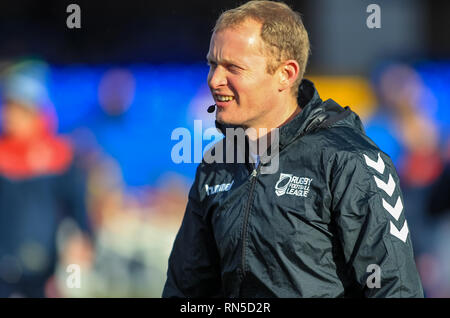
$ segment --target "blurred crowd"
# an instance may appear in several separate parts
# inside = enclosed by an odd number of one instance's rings
[[[0,169],[0,297],[160,297],[165,279],[169,254],[186,206],[191,179],[169,169],[157,171],[160,181],[155,185],[134,186],[127,183],[123,176],[124,166],[106,150],[99,138],[99,126],[120,133],[120,121],[105,122],[126,112],[132,105],[131,91],[138,85],[126,72],[116,72],[106,80],[100,82],[98,109],[108,116],[80,120],[79,125],[63,136],[58,133],[58,117],[48,93],[47,81],[51,74],[51,67],[42,61],[28,60],[2,65],[0,87],[1,104]],[[416,261],[427,297],[450,297],[450,213],[450,141],[448,137],[450,118],[442,118],[442,108],[446,107],[427,84],[416,69],[408,65],[389,63],[378,68],[370,82],[377,101],[372,110],[364,119],[367,134],[392,158],[401,178],[405,210],[415,250]],[[77,264],[80,269],[80,284],[74,287],[67,281],[73,278],[73,272],[67,270],[70,264]],[[170,136],[157,136],[170,142]],[[147,147],[153,147],[150,139]]]
[[[378,107],[374,114],[366,121],[367,134],[386,152],[390,155],[399,173],[404,197],[404,205],[414,247],[417,266],[421,277],[426,297],[450,297],[450,251],[447,247],[450,243],[450,203],[449,199],[450,189],[449,169],[450,165],[450,141],[448,133],[450,121],[445,100],[438,101],[438,92],[434,92],[428,87],[418,71],[407,65],[402,64],[388,63],[377,71],[373,81],[378,103]],[[448,94],[450,84],[447,78],[447,84],[443,81],[438,88]]]
[[[58,136],[57,131],[57,119],[45,84],[50,70],[48,65],[40,61],[24,61],[6,67],[2,73],[1,97],[0,180],[0,297],[159,297],[165,280],[166,262],[187,201],[186,195],[188,184],[182,177],[167,173],[158,187],[129,188],[124,182],[120,165],[113,157],[103,151],[90,127],[79,127],[67,136]],[[79,265],[80,283],[74,285],[67,282],[73,273],[67,270],[71,264]],[[121,100],[109,99],[109,110],[122,106]]]

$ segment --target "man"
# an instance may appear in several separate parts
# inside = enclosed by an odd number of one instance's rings
[[[415,264],[397,176],[391,161],[364,133],[360,120],[356,114],[330,100],[323,102],[311,82],[303,80],[309,49],[308,37],[300,17],[285,4],[267,1],[250,1],[240,7],[224,12],[216,22],[207,58],[210,65],[208,83],[217,106],[216,121],[218,128],[224,133],[226,127],[240,127],[257,133],[247,134],[250,141],[263,138],[262,128],[279,135],[276,155],[261,156],[259,163],[206,163],[207,155],[198,168],[183,221],[173,247],[163,297],[424,297]],[[262,158],[279,159],[278,169],[271,173],[260,173],[271,162]],[[218,146],[211,153],[221,150]]]
[[[0,164],[0,297],[46,297],[52,286],[52,276],[59,258],[56,242],[57,231],[62,220],[67,216],[76,221],[82,233],[70,237],[63,249],[65,253],[78,247],[90,250],[90,230],[88,217],[85,210],[84,185],[83,178],[74,164],[74,152],[68,140],[56,135],[54,124],[55,118],[50,117],[48,93],[44,83],[49,69],[45,63],[37,61],[23,61],[7,68],[1,77],[2,90],[1,109]]]

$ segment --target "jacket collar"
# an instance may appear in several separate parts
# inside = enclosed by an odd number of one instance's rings
[[[319,112],[318,106],[322,103],[322,101],[313,83],[307,79],[303,79],[299,87],[298,100],[298,104],[302,111],[296,115],[292,120],[279,128],[279,139],[280,147],[282,148],[288,144],[293,140],[306,131],[311,121],[311,116]]]
[[[307,79],[303,79],[299,87],[298,100],[298,104],[302,111],[295,116],[292,120],[279,128],[279,143],[281,148],[288,144],[306,130],[311,122],[311,117],[319,112],[317,108],[322,102],[316,89],[313,83]],[[220,123],[215,121],[216,128],[224,134],[227,128],[236,128],[237,126]]]

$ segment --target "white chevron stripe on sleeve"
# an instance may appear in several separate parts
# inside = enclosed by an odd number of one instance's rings
[[[366,164],[370,167],[376,170],[378,173],[383,174],[385,169],[385,165],[380,155],[380,153],[378,153],[378,157],[377,161],[375,161],[369,158],[367,155],[363,154],[365,159]]]
[[[389,174],[389,176],[388,183],[383,182],[382,180],[375,176],[374,177],[376,183],[378,187],[384,191],[391,197],[394,191],[396,184],[393,179],[391,174]]]
[[[407,221],[405,220],[404,224],[401,230],[399,231],[395,225],[390,220],[390,234],[391,234],[406,243],[406,241],[409,231],[407,224]]]
[[[403,210],[403,205],[400,196],[399,196],[396,203],[394,207],[384,200],[384,197],[382,200],[383,207],[394,217],[397,222]]]

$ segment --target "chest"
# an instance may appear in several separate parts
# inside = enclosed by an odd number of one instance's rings
[[[233,248],[239,245],[244,240],[266,240],[289,243],[292,239],[304,236],[311,237],[307,234],[313,231],[329,235],[330,214],[329,207],[331,200],[327,184],[325,169],[319,162],[305,156],[297,157],[289,154],[280,157],[277,171],[273,173],[261,173],[262,169],[252,170],[244,166],[230,173],[214,173],[209,175],[210,180],[203,185],[203,191],[208,192],[205,200],[217,245],[226,248]]]

